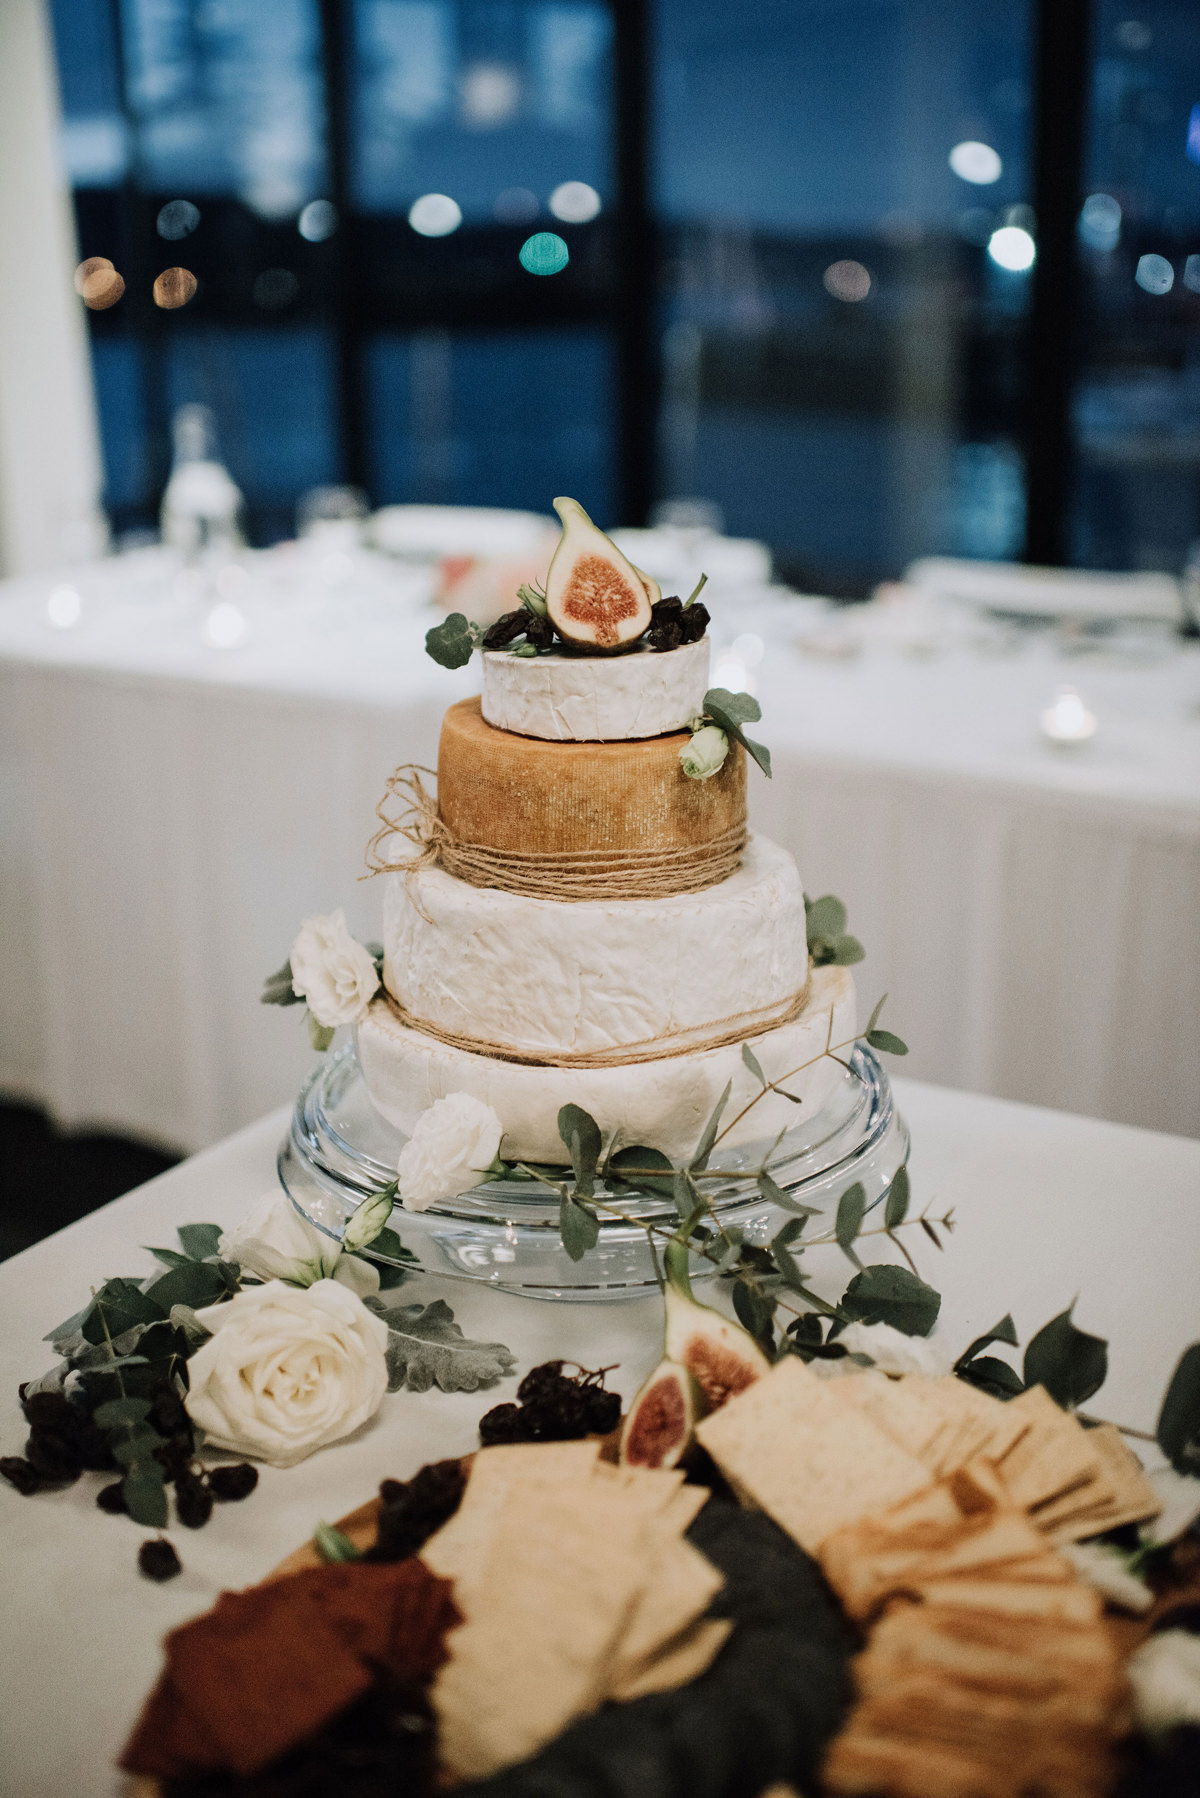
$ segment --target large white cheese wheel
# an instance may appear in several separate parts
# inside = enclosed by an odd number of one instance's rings
[[[672,651],[657,652],[645,647],[624,654],[608,656],[554,652],[525,658],[504,650],[483,652],[483,718],[496,728],[525,736],[562,741],[611,741],[646,738],[678,731],[702,711],[709,675],[709,643],[707,637]]]
[[[453,1034],[539,1055],[603,1051],[671,1039],[675,1047],[689,1047],[688,1033],[713,1035],[712,1026],[749,1014],[748,1023],[774,1024],[806,983],[808,959],[802,885],[793,857],[768,839],[754,836],[733,876],[698,893],[631,901],[582,901],[567,905],[471,885],[436,868],[389,877],[384,909],[384,982],[411,1017]]]
[[[358,1056],[369,1093],[379,1113],[407,1136],[427,1107],[449,1094],[467,1092],[493,1107],[504,1128],[501,1153],[507,1158],[562,1164],[569,1160],[556,1126],[560,1106],[577,1103],[596,1119],[607,1143],[619,1128],[625,1143],[657,1147],[675,1160],[689,1155],[727,1082],[733,1086],[724,1116],[731,1121],[761,1088],[743,1061],[740,1044],[641,1064],[584,1070],[534,1067],[463,1052],[400,1025],[383,998],[376,999],[357,1029]],[[768,1079],[783,1080],[809,1111],[819,1108],[843,1074],[840,1064],[822,1055],[827,1043],[846,1045],[856,1030],[854,983],[848,969],[833,966],[814,970],[809,1001],[797,1020],[751,1039],[753,1050]],[[730,1145],[770,1140],[797,1121],[797,1107],[774,1093],[767,1093],[724,1140]]]

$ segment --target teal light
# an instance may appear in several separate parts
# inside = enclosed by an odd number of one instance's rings
[[[550,276],[562,271],[569,263],[569,252],[566,242],[556,234],[548,232],[539,232],[528,238],[522,246],[519,255],[519,262],[529,273],[540,276]]]

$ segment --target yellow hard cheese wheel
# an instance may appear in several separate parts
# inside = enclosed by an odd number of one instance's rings
[[[744,751],[734,742],[720,772],[702,781],[685,776],[678,757],[686,731],[646,740],[576,743],[527,738],[496,729],[483,720],[478,697],[451,706],[443,721],[438,760],[439,815],[458,842],[521,854],[661,853],[698,848],[746,828],[746,772]]]

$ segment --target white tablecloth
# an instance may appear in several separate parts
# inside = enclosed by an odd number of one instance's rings
[[[298,1015],[258,1007],[261,978],[281,963],[301,918],[342,905],[360,935],[378,934],[379,884],[356,882],[386,774],[401,760],[433,761],[441,712],[476,684],[476,669],[449,674],[424,657],[427,578],[376,557],[282,551],[255,558],[205,592],[151,551],[75,575],[78,608],[47,579],[0,587],[0,1089],[46,1103],[65,1124],[103,1124],[188,1148],[210,1142],[293,1093],[310,1060]],[[1200,1133],[1200,657],[1195,648],[1067,656],[1050,637],[981,647],[971,632],[874,629],[880,613],[849,614],[850,660],[801,652],[794,642],[812,607],[714,594],[715,681],[756,683],[776,764],[771,784],[752,772],[753,818],[797,854],[809,892],[840,892],[869,956],[858,972],[865,1003],[889,990],[888,1020],[912,1045],[907,1069],[920,1077],[1185,1133]],[[1101,720],[1094,743],[1056,752],[1038,738],[1037,716],[1061,682],[1077,684]]]
[[[162,1588],[140,1579],[133,1564],[141,1533],[94,1507],[95,1476],[57,1493],[25,1500],[0,1481],[0,1515],[7,1582],[0,1614],[0,1789],[22,1798],[116,1798],[121,1782],[108,1770],[158,1669],[158,1643],[166,1630],[207,1607],[221,1588],[250,1584],[310,1534],[317,1521],[338,1519],[373,1493],[382,1476],[407,1477],[423,1462],[472,1448],[478,1416],[513,1390],[509,1381],[488,1394],[393,1394],[364,1430],[288,1472],[264,1469],[258,1491],[242,1505],[221,1507],[198,1534],[173,1530],[186,1571]],[[957,1210],[958,1226],[941,1257],[927,1245],[914,1249],[923,1272],[945,1295],[939,1328],[955,1351],[1011,1309],[1021,1340],[1076,1298],[1079,1326],[1110,1338],[1110,1375],[1091,1406],[1099,1415],[1150,1431],[1180,1349],[1196,1336],[1196,1269],[1200,1264],[1200,1144],[900,1081],[896,1091],[912,1132],[915,1201]],[[282,1111],[0,1266],[0,1453],[19,1453],[23,1438],[15,1386],[49,1365],[43,1333],[75,1309],[101,1276],[152,1269],[138,1244],[167,1242],[180,1222],[235,1222],[274,1178],[274,1153],[287,1117]],[[425,1277],[405,1290],[413,1297],[446,1296],[467,1334],[506,1341],[519,1358],[518,1374],[547,1357],[573,1357],[589,1367],[619,1363],[610,1384],[628,1398],[660,1352],[658,1300],[592,1305],[546,1303]],[[837,1249],[812,1251],[816,1288],[835,1297],[849,1270]]]

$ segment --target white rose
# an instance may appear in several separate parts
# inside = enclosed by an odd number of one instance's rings
[[[1126,1667],[1133,1694],[1135,1715],[1140,1729],[1149,1734],[1165,1733],[1178,1724],[1200,1725],[1200,1637],[1180,1629],[1167,1629],[1151,1635],[1133,1654]]]
[[[342,909],[326,917],[306,919],[292,947],[290,959],[293,990],[306,1001],[309,1009],[320,1025],[330,1029],[359,1020],[380,985],[375,962],[367,950],[350,935]]]
[[[187,1412],[214,1446],[257,1457],[279,1467],[290,1467],[317,1448],[350,1434],[375,1413],[387,1388],[386,1360],[387,1325],[341,1284],[322,1279],[304,1290],[276,1281],[240,1292],[227,1302],[201,1309],[196,1316],[213,1334],[188,1361]]]
[[[728,754],[729,744],[727,734],[716,725],[707,725],[696,731],[679,750],[679,757],[685,774],[690,778],[704,780],[717,773],[723,765]]]
[[[300,1215],[286,1193],[278,1186],[263,1197],[241,1223],[222,1233],[217,1247],[221,1258],[238,1264],[245,1272],[265,1281],[280,1280],[308,1287],[320,1279],[333,1278],[363,1297],[379,1289],[379,1270],[356,1256],[342,1253],[338,1243],[318,1230]]]
[[[434,1103],[419,1117],[411,1137],[399,1154],[397,1167],[400,1199],[406,1209],[420,1211],[441,1200],[451,1198],[479,1184],[498,1156],[502,1132],[501,1120],[489,1105],[465,1093],[454,1093]]]
[[[867,1355],[883,1373],[898,1375],[913,1373],[936,1377],[949,1372],[952,1358],[943,1344],[934,1339],[909,1336],[890,1325],[881,1322],[876,1324],[853,1323],[838,1334],[836,1341],[850,1352]]]

